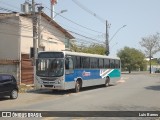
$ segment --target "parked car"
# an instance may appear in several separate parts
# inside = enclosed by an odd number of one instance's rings
[[[16,79],[15,78],[13,75],[5,74],[0,74],[0,97],[9,96],[10,96],[11,99],[16,99],[18,96],[18,91],[19,91]]]
[[[160,73],[160,69],[159,69],[154,72],[156,73]]]

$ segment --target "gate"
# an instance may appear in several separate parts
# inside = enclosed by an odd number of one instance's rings
[[[30,59],[28,54],[22,54],[21,65],[21,83],[28,84],[32,84],[34,83],[33,79],[34,81],[34,75],[33,70],[32,59]]]

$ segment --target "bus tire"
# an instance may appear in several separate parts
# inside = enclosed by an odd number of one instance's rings
[[[104,83],[105,87],[108,87],[110,82],[110,78],[108,77],[106,77],[105,84]]]
[[[80,81],[77,80],[75,86],[75,91],[77,94],[80,90],[81,84],[80,86]]]

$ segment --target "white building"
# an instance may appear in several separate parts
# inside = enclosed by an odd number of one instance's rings
[[[9,13],[0,13],[0,73],[9,73],[14,75],[20,83],[33,83],[33,71],[32,60],[30,57],[31,50],[33,50],[33,34],[32,19],[32,15],[30,14]],[[75,38],[63,28],[44,13],[42,13],[41,16],[41,23],[40,27],[41,31],[41,39],[39,43],[39,51],[59,51],[67,49],[69,49],[71,39]],[[39,14],[36,14],[38,19],[39,18]]]

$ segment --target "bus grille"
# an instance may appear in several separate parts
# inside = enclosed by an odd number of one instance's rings
[[[53,85],[43,85],[46,87],[53,87]]]

